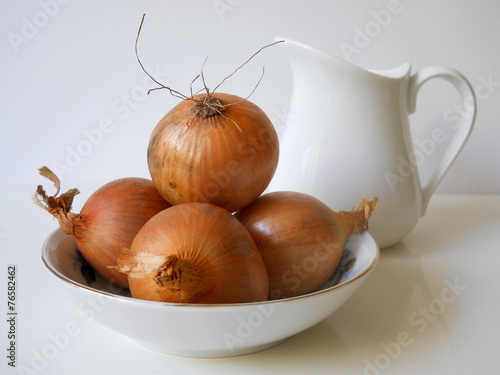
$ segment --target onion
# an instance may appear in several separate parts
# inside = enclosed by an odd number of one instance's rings
[[[148,151],[148,165],[153,182],[163,197],[173,205],[182,203],[201,202],[214,204],[233,212],[247,205],[257,198],[267,187],[274,175],[277,166],[279,149],[277,134],[269,118],[258,106],[248,100],[234,95],[215,92],[224,82],[235,74],[264,49],[282,42],[278,41],[262,47],[214,88],[210,90],[206,84],[203,68],[191,83],[189,96],[162,84],[149,73],[141,61],[138,51],[138,43],[145,17],[143,15],[136,38],[135,49],[136,58],[142,70],[159,86],[148,91],[167,89],[173,96],[184,99],[166,114],[156,126],[151,136]],[[202,81],[204,94],[193,93],[193,84],[200,77]]]
[[[269,286],[266,269],[261,256],[254,242],[242,224],[226,210],[214,205],[203,203],[186,203],[171,207],[154,216],[144,225],[135,238],[130,249],[124,249],[119,257],[116,269],[128,275],[131,294],[133,298],[166,302],[206,304],[240,303],[266,300]]]
[[[183,100],[164,116],[151,135],[148,151],[148,163],[151,176],[156,187],[166,200],[173,204],[193,202],[204,202],[214,204],[233,212],[251,203],[266,189],[274,174],[277,166],[279,150],[277,133],[267,115],[256,105],[247,100],[234,95],[219,93],[206,93]]]
[[[109,267],[115,265],[122,248],[129,247],[140,228],[155,214],[171,206],[156,190],[151,180],[140,178],[123,178],[107,183],[91,195],[84,205],[79,214],[70,211],[74,196],[80,192],[76,189],[72,189],[58,197],[60,186],[60,182],[57,176],[46,167],[42,167],[39,171],[41,175],[48,178],[55,184],[57,191],[54,196],[49,197],[40,184],[34,199],[36,203],[58,219],[60,226],[66,234],[74,236],[78,247],[84,257],[93,269],[106,279],[110,280],[123,287],[128,287],[128,281],[126,276]]]
[[[257,245],[262,256],[268,272],[270,289],[269,294],[270,299],[275,299],[295,296],[310,292],[322,285],[332,274],[338,265],[346,239],[351,235],[367,229],[368,219],[378,203],[376,198],[371,200],[363,199],[353,211],[335,212],[319,200],[309,195],[295,192],[274,192],[263,195],[251,204],[235,214],[236,218],[245,226]]]

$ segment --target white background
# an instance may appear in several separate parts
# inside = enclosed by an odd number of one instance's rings
[[[361,1],[291,0],[267,1],[262,0],[118,1],[9,1],[0,4],[1,91],[0,188],[33,190],[42,180],[36,168],[46,165],[60,171],[64,189],[75,187],[88,193],[114,178],[133,176],[149,177],[146,162],[146,152],[149,136],[159,119],[179,101],[164,90],[145,95],[146,89],[156,87],[141,70],[134,54],[134,43],[141,17],[145,12],[146,18],[139,46],[142,60],[163,83],[185,93],[207,57],[205,72],[208,85],[213,87],[262,46],[272,42],[276,35],[294,39],[310,45],[369,69],[388,69],[409,61],[414,72],[429,65],[447,65],[460,71],[468,78],[478,94],[478,113],[475,127],[464,149],[438,188],[438,193],[478,193],[495,194],[500,192],[498,105],[500,94],[500,55],[498,39],[499,2],[492,0],[383,0]],[[262,52],[219,90],[246,97],[251,92],[265,67],[264,79],[250,99],[266,112],[281,132],[284,127],[291,87],[289,66],[277,45]],[[420,91],[417,114],[411,117],[414,139],[426,139],[434,127],[444,128],[448,140],[454,135],[454,123],[443,119],[445,113],[459,113],[457,96],[449,84],[432,81]],[[429,155],[422,166],[423,180],[430,173],[446,144],[441,144],[439,149]],[[364,31],[372,35],[361,44],[359,34]],[[107,124],[106,133],[98,129],[102,122]],[[95,134],[93,145],[85,134]],[[395,10],[389,17],[381,18],[391,9]]]
[[[468,288],[424,333],[412,336],[415,342],[382,373],[454,374],[491,373],[497,366],[495,350],[498,346],[498,244],[500,176],[499,126],[500,58],[498,34],[500,2],[493,0],[375,0],[369,1],[329,0],[183,0],[35,1],[1,0],[0,5],[0,209],[0,353],[0,373],[23,373],[6,365],[6,336],[7,268],[10,263],[18,267],[18,323],[17,364],[29,366],[37,353],[52,345],[49,336],[62,331],[69,321],[80,322],[79,338],[74,340],[39,372],[45,374],[169,374],[173,372],[194,374],[275,373],[362,373],[366,360],[374,360],[381,352],[381,344],[394,341],[410,315],[433,302],[441,293],[443,281],[457,279]],[[186,93],[207,56],[205,71],[209,85],[214,86],[262,46],[271,42],[276,35],[295,39],[370,69],[387,69],[409,61],[415,71],[433,64],[447,65],[464,73],[477,91],[479,108],[476,125],[468,142],[440,186],[437,193],[493,194],[497,197],[440,196],[433,200],[427,215],[401,244],[384,251],[370,281],[363,285],[358,294],[327,320],[272,350],[250,356],[210,361],[165,356],[144,350],[94,322],[86,323],[77,315],[75,303],[62,294],[66,287],[47,272],[40,258],[41,244],[58,223],[30,201],[37,184],[45,183],[36,170],[41,166],[66,165],[62,175],[63,189],[79,187],[83,194],[75,198],[75,212],[95,189],[112,179],[128,176],[148,177],[146,150],[150,134],[159,119],[179,101],[163,90],[144,95],[154,84],[146,79],[134,56],[134,43],[141,16],[147,14],[140,44],[140,54],[145,64],[157,71],[162,82]],[[242,97],[251,93],[265,65],[265,77],[250,99],[263,108],[281,132],[284,128],[291,88],[289,68],[278,46],[265,50],[221,88]],[[458,105],[455,93],[445,83],[431,82],[421,90],[417,114],[411,117],[415,140],[427,140],[432,129],[442,127],[451,140],[455,125],[443,119],[444,113]],[[363,47],[356,47],[356,37],[388,9],[390,3],[398,9]],[[88,141],[86,134],[95,134],[103,122],[109,126],[91,149],[81,149]],[[441,149],[431,153],[422,168],[427,176],[441,154]],[[357,48],[357,52],[345,57],[346,45]]]

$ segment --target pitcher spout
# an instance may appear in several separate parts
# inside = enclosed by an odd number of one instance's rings
[[[279,37],[275,37],[275,41],[285,41],[279,45],[292,67],[297,64],[299,64],[305,68],[308,66],[312,69],[317,69],[317,65],[323,65],[325,69],[337,66],[344,66],[345,69],[358,69],[363,70],[363,69],[342,59],[336,57],[313,47],[288,38]]]
[[[284,41],[280,46],[284,53],[295,74],[306,74],[310,77],[313,75],[318,77],[322,76],[321,72],[334,71],[344,76],[347,74],[351,77],[358,74],[363,79],[377,78],[388,79],[403,79],[409,74],[411,67],[409,63],[405,63],[395,68],[386,70],[371,70],[365,69],[359,66],[321,50],[304,44],[292,39],[280,37],[275,37],[275,41]]]

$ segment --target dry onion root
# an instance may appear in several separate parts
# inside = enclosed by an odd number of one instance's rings
[[[202,203],[185,203],[168,208],[151,218],[138,233],[130,249],[124,249],[119,258],[115,269],[128,275],[131,294],[134,298],[156,301],[181,303],[216,304],[254,302],[266,300],[269,287],[267,273],[263,260],[253,240],[240,222],[227,211],[214,205]]]
[[[151,180],[140,178],[124,178],[113,181],[103,186],[91,195],[82,208],[79,214],[71,212],[71,208],[74,196],[80,192],[76,189],[72,189],[58,196],[60,188],[60,179],[46,167],[41,167],[40,174],[53,182],[57,190],[55,196],[48,196],[42,186],[38,186],[34,199],[35,203],[58,219],[61,228],[66,234],[74,236],[78,247],[84,257],[93,269],[106,279],[110,280],[123,287],[128,287],[128,280],[126,276],[109,267],[115,265],[122,248],[129,247],[140,228],[154,215],[171,206],[156,190]]]
[[[235,214],[238,219],[247,229],[256,243],[262,256],[268,272],[270,288],[269,294],[270,300],[301,295],[312,291],[327,281],[338,265],[345,242],[350,235],[358,233],[368,228],[368,221],[378,202],[377,197],[370,200],[363,198],[356,208],[351,211],[335,212],[319,200],[309,195],[295,192],[274,192],[263,195],[251,204]]]

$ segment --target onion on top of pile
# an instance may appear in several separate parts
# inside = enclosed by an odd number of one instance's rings
[[[191,95],[187,96],[162,84],[149,74],[140,60],[137,49],[137,44],[144,19],[143,17],[136,40],[136,57],[142,69],[159,87],[151,90],[165,89],[182,101],[168,112],[158,123],[151,135],[148,150],[147,159],[151,177],[161,195],[172,204],[195,202],[210,203],[232,212],[242,208],[258,198],[268,186],[277,168],[279,153],[278,135],[272,123],[263,110],[246,98],[228,94],[215,92],[222,84],[262,50],[279,42],[262,47],[244,63],[212,90],[208,88],[202,71],[191,83]],[[193,93],[192,85],[198,78],[202,78],[204,93]]]

